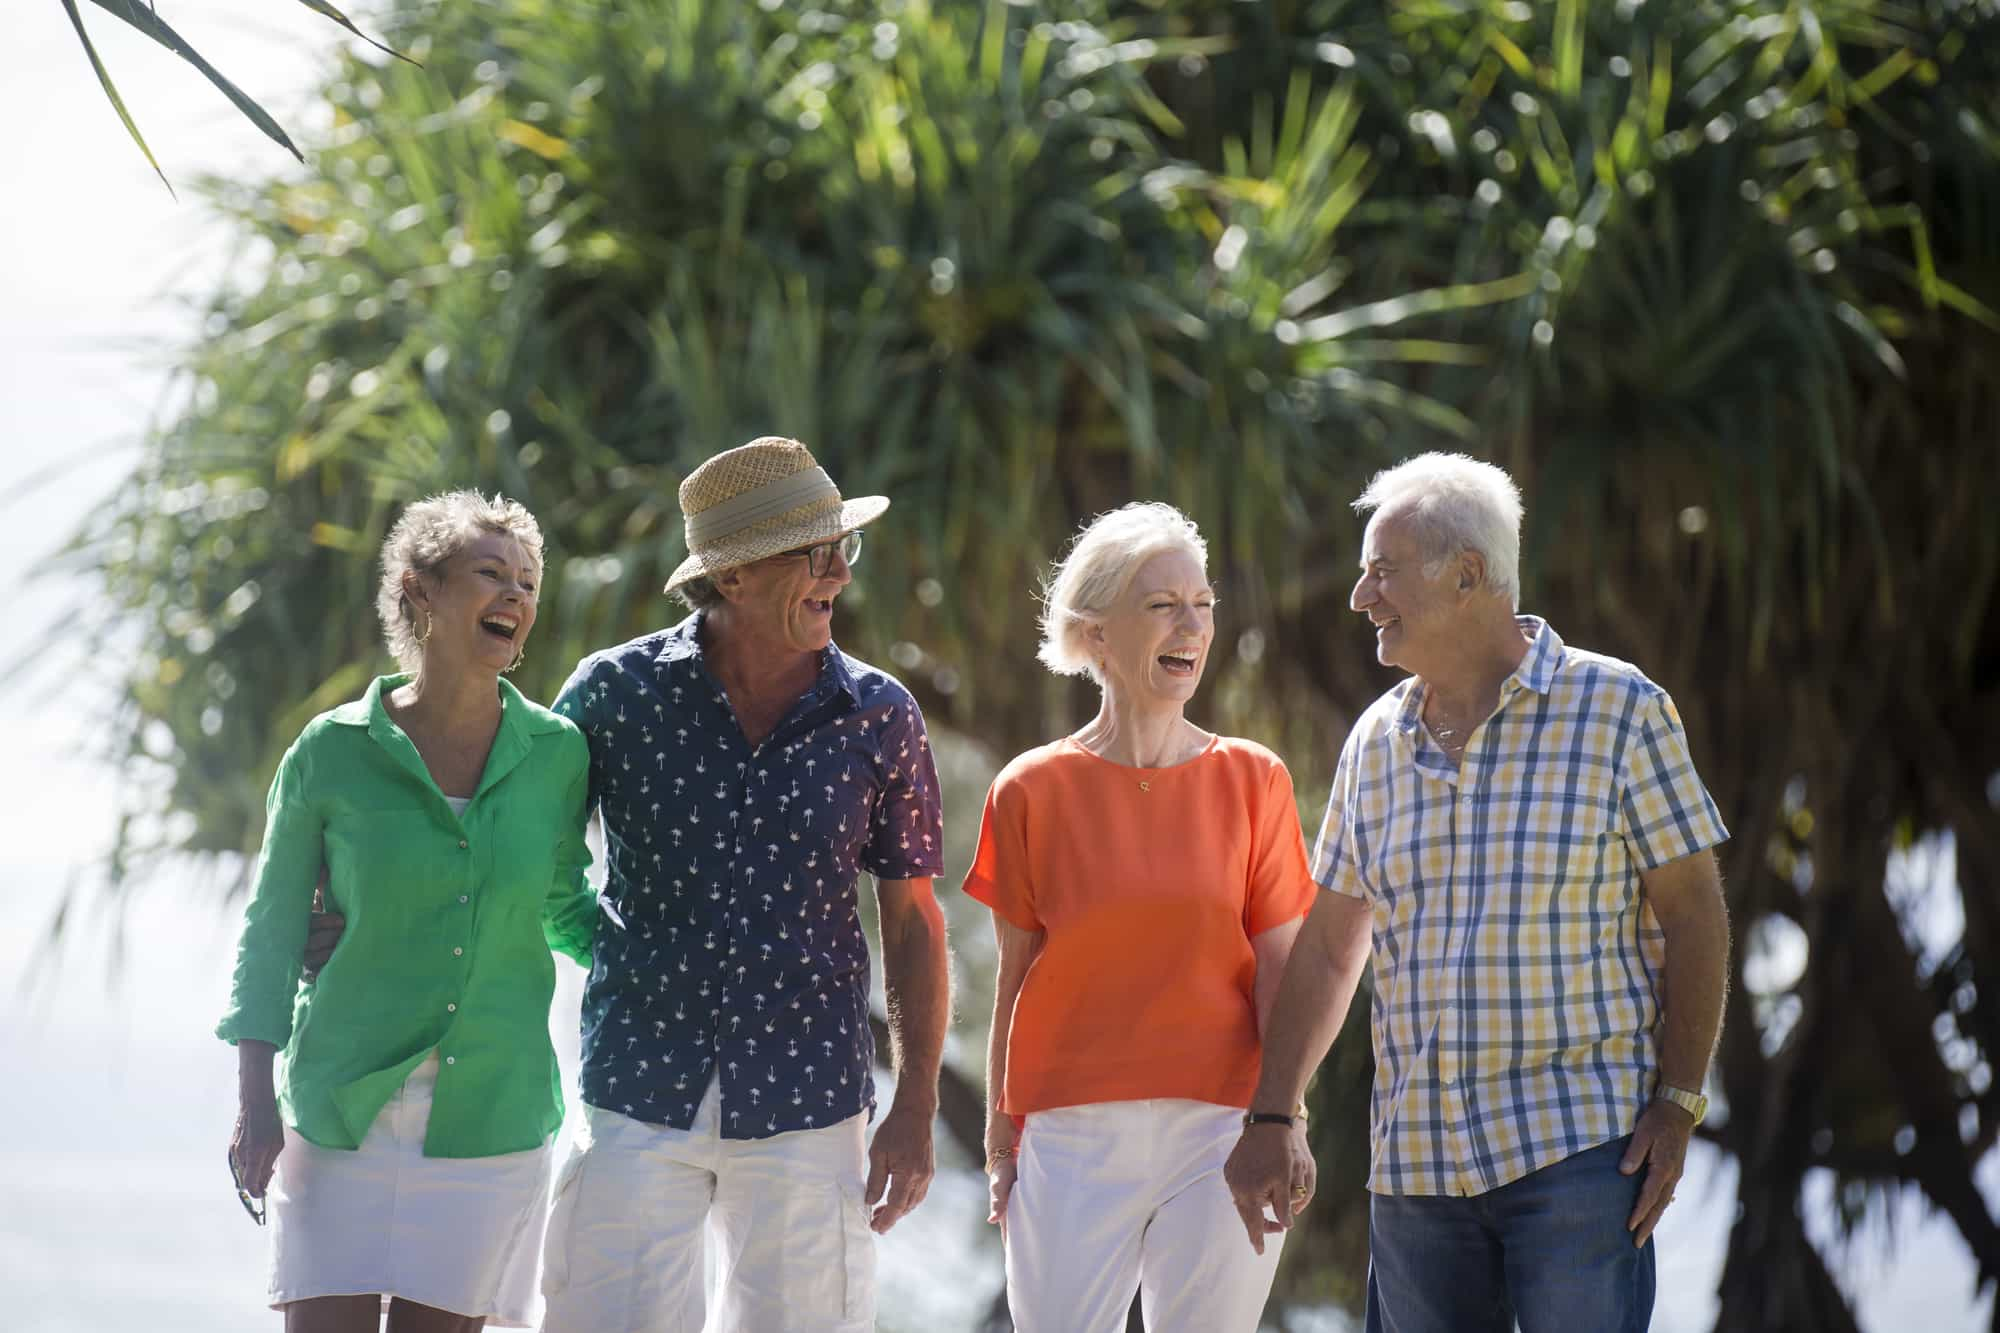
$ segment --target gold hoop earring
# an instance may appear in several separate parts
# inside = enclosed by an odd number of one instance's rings
[[[425,644],[432,633],[435,619],[429,611],[425,609],[425,623],[423,632],[415,637],[415,641],[420,645]]]
[[[511,673],[520,666],[521,666],[525,659],[525,647],[523,646],[517,653],[516,657],[507,667],[503,669],[503,674]]]

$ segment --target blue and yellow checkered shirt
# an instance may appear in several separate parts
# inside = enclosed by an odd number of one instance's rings
[[[1728,834],[1693,766],[1671,697],[1629,663],[1566,647],[1545,621],[1520,617],[1530,650],[1502,687],[1497,710],[1472,736],[1456,767],[1421,722],[1423,692],[1412,677],[1384,694],[1357,720],[1340,757],[1313,865],[1320,885],[1371,904],[1375,992],[1371,1028],[1376,1067],[1372,1106],[1370,1191],[1401,1195],[1477,1195],[1631,1131],[1654,1091],[1666,940],[1641,891],[1640,872],[1720,843]]]

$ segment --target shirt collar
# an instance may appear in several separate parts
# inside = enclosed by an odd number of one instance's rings
[[[1507,686],[1517,684],[1540,694],[1547,694],[1552,689],[1565,657],[1565,647],[1559,636],[1544,619],[1530,615],[1516,615],[1516,622],[1530,641],[1528,652],[1502,687],[1503,699],[1510,691]]]
[[[694,612],[665,632],[660,650],[654,659],[665,666],[683,661],[706,672],[699,632],[701,612]],[[836,644],[831,643],[821,656],[819,673],[809,693],[819,697],[833,692],[843,694],[857,707],[860,702],[859,686],[854,677],[850,662]]]

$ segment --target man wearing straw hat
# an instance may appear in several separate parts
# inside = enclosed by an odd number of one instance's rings
[[[945,934],[931,879],[941,871],[940,797],[923,721],[912,696],[890,676],[847,656],[831,641],[831,611],[861,550],[861,528],[889,508],[883,496],[846,500],[799,442],[768,436],[713,457],[679,488],[689,554],[665,586],[693,611],[680,624],[584,659],[555,704],[587,733],[591,751],[590,800],[603,819],[609,873],[583,1010],[582,1077],[588,1132],[558,1178],[545,1255],[546,1333],[700,1330],[705,1320],[704,1245],[713,1248],[718,1304],[711,1330],[860,1330],[874,1327],[874,1238],[922,1200],[933,1172],[931,1128],[948,1006]],[[861,870],[875,877],[896,1082],[894,1099],[864,1153],[865,1130],[873,1107],[870,963],[855,891]]]

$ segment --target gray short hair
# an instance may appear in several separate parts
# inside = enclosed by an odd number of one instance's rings
[[[722,604],[725,600],[710,576],[703,575],[691,579],[674,589],[670,595],[678,599],[692,612],[706,612]]]
[[[1431,452],[1414,457],[1375,475],[1353,506],[1357,512],[1409,517],[1424,558],[1426,576],[1434,576],[1444,563],[1467,551],[1476,551],[1485,559],[1485,585],[1494,595],[1506,597],[1516,609],[1520,605],[1519,536],[1523,509],[1519,490],[1507,472],[1497,466],[1462,454]]]
[[[1096,661],[1085,636],[1090,619],[1109,610],[1144,561],[1164,551],[1184,550],[1207,569],[1207,547],[1196,524],[1173,506],[1158,502],[1135,502],[1097,516],[1084,526],[1044,583],[1039,658],[1051,671],[1063,675],[1087,675],[1102,684]]]
[[[544,563],[544,545],[541,530],[531,513],[520,504],[497,495],[488,499],[475,490],[460,490],[436,495],[409,505],[394,524],[381,549],[381,575],[376,602],[386,646],[405,672],[416,672],[422,657],[414,609],[403,589],[408,574],[431,575],[481,533],[498,533],[515,538],[525,547],[538,567]]]

